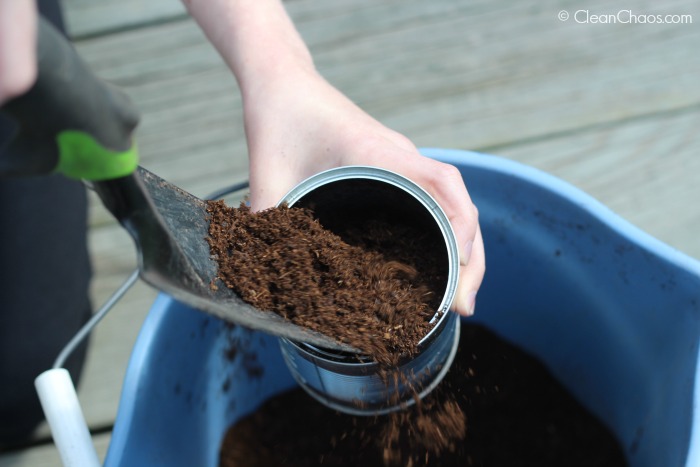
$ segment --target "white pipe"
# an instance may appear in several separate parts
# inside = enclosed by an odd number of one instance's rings
[[[56,368],[44,372],[35,379],[35,385],[46,418],[50,426],[54,441],[60,455],[64,467],[97,467],[101,465],[94,447],[90,434],[78,400],[76,391],[68,371],[62,368]]]

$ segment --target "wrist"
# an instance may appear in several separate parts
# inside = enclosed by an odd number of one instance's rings
[[[260,87],[266,87],[296,72],[309,73],[315,69],[311,55],[280,0],[184,0],[187,9],[199,24],[210,41],[216,48],[234,74],[244,95]]]

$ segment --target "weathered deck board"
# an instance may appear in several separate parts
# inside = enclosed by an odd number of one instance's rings
[[[109,0],[63,0],[66,24],[71,36],[76,37],[97,34],[103,34],[108,31],[130,28],[179,17],[186,16],[185,8],[181,2],[170,0],[152,0],[148,1],[138,0],[115,1]]]
[[[174,0],[63,0],[67,25],[71,36],[78,38],[89,36],[100,35],[124,29],[131,29],[169,21],[185,16],[186,12],[181,2]],[[289,3],[301,4],[298,8],[304,15],[330,17],[342,12],[377,3],[372,0],[335,0],[331,2],[319,2],[315,0],[285,0]]]
[[[483,150],[536,166],[578,186],[645,231],[691,255],[700,257],[700,245],[695,234],[700,228],[700,194],[699,174],[700,74],[700,30],[697,25],[579,24],[557,20],[559,10],[589,9],[594,13],[612,12],[609,2],[595,0],[582,5],[551,0],[522,2],[434,0],[292,0],[286,5],[311,48],[320,71],[334,84],[381,121],[410,137],[417,145]],[[184,18],[182,7],[176,0],[64,0],[71,34],[79,38],[78,50],[100,75],[124,88],[144,115],[138,134],[143,166],[201,197],[221,186],[246,178],[247,164],[239,95],[231,74],[191,20]],[[86,416],[93,427],[112,423],[130,349],[156,292],[141,283],[124,298],[96,330],[84,380],[79,391]],[[100,305],[135,267],[134,246],[92,195],[90,242],[95,274],[92,290],[95,305]],[[686,0],[657,3],[633,0],[623,6],[639,13],[692,14],[696,24],[700,19],[700,3]],[[48,448],[34,448],[26,455],[0,455],[0,466],[43,465],[31,455]]]
[[[634,225],[670,245],[696,258],[700,258],[700,216],[698,176],[700,172],[700,140],[697,136],[697,130],[700,126],[700,108],[693,111],[649,119],[644,119],[610,127],[598,128],[584,132],[511,147],[500,151],[506,157],[525,162],[562,178],[587,192]]]

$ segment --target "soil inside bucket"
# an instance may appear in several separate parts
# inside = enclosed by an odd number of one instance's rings
[[[229,429],[222,443],[220,454],[220,467],[295,466],[374,466],[389,465],[482,466],[500,465],[515,466],[625,466],[626,462],[619,444],[607,428],[576,401],[552,376],[539,361],[480,326],[463,324],[458,354],[444,381],[425,400],[430,406],[451,409],[460,408],[466,415],[467,427],[465,439],[437,455],[415,440],[420,428],[407,424],[398,426],[400,433],[392,445],[385,445],[386,431],[398,429],[393,417],[358,417],[341,414],[320,404],[299,388],[268,400],[261,408]],[[407,419],[420,420],[420,407],[416,406],[405,411]],[[386,449],[393,449],[388,461]]]

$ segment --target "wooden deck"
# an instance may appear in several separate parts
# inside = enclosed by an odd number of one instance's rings
[[[287,6],[325,76],[371,114],[412,139],[419,146],[462,148],[492,153],[538,167],[576,185],[637,226],[693,257],[700,257],[700,80],[700,1],[688,0],[654,2],[629,0],[618,8],[602,0],[584,2],[541,0],[511,2],[504,0],[289,0]],[[138,134],[144,167],[199,196],[248,176],[240,101],[235,81],[177,0],[63,0],[69,27],[79,51],[99,75],[123,87],[144,114]],[[94,332],[85,378],[78,393],[101,457],[106,453],[130,350],[156,292],[138,283]],[[92,289],[95,305],[101,304],[135,268],[135,250],[129,238],[93,197],[91,207],[90,245],[95,273]],[[613,14],[624,8],[637,15],[692,15],[693,24],[583,24],[574,19],[575,11],[586,8],[592,14]],[[37,446],[0,455],[0,467],[61,465],[46,426],[39,432]],[[571,13],[567,22],[557,18],[561,9]]]

